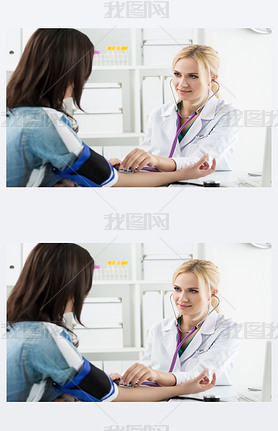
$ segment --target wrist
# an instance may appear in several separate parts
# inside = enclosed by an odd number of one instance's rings
[[[151,155],[152,159],[152,166],[158,168],[159,168],[159,157],[153,154]]]
[[[171,158],[164,157],[156,155],[153,155],[154,159],[153,159],[155,164],[153,165],[158,169],[162,171],[171,172],[177,171],[176,170],[176,165],[175,161]]]
[[[172,373],[164,372],[156,370],[154,370],[157,375],[158,376],[153,376],[155,377],[154,380],[155,381],[162,386],[166,386],[168,387],[177,385],[176,384],[176,378],[174,374]]]
[[[176,386],[177,384],[177,379],[175,375],[176,374],[170,373],[173,379],[173,386]]]
[[[175,180],[178,181],[187,179],[185,177],[185,172],[183,168],[182,170],[178,170],[174,171],[175,176]]]
[[[157,382],[158,382],[160,375],[159,371],[157,370],[152,369],[152,381]]]

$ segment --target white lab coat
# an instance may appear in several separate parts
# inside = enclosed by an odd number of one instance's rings
[[[216,170],[231,170],[231,166],[230,161],[238,135],[240,127],[241,112],[231,104],[226,104],[223,100],[212,97],[204,107],[192,126],[180,142],[177,142],[176,149],[172,157],[176,164],[176,169],[180,169],[188,165],[197,162],[205,153],[210,155],[209,162],[215,156],[217,164]],[[142,147],[147,152],[168,158],[177,129],[177,115],[174,103],[168,103],[152,111],[149,116],[145,138]]]
[[[216,385],[227,385],[231,384],[229,376],[233,366],[240,342],[241,332],[241,325],[235,323],[232,319],[228,319],[223,315],[212,311],[203,324],[189,345],[180,357],[178,356],[173,372],[176,377],[177,384],[198,376],[204,369],[208,368],[211,376],[214,371],[217,378]],[[143,359],[140,362],[150,368],[156,369],[168,373],[177,344],[177,331],[174,318],[171,317],[153,325],[149,332]]]

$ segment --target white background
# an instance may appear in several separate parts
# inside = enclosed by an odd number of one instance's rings
[[[3,270],[5,255],[4,246],[6,242],[70,241],[77,242],[144,241],[156,240],[161,237],[165,240],[192,242],[272,242],[274,246],[273,309],[273,320],[277,322],[277,240],[277,169],[274,169],[273,190],[212,190],[176,190],[172,189],[146,190],[88,190],[82,189],[30,190],[5,190],[5,130],[1,127],[0,191],[1,215],[0,233],[1,237],[0,248],[1,282],[0,301],[1,335],[5,321],[5,275]],[[210,430],[221,427],[228,431],[247,426],[254,431],[264,429],[274,430],[277,409],[277,339],[274,343],[274,401],[270,404],[223,403],[216,407],[202,403],[182,404],[119,404],[63,403],[35,404],[5,404],[5,340],[1,337],[0,354],[0,414],[1,428],[14,431],[18,429],[24,430],[79,429],[84,427],[102,431],[110,425],[151,425],[160,424],[169,425],[169,431],[175,431],[183,428],[206,429]],[[5,30],[7,26],[21,27],[25,26],[50,27],[112,27],[116,25],[130,27],[154,26],[227,27],[271,27],[273,31],[273,41],[277,48],[277,14],[274,1],[234,1],[230,3],[216,0],[212,2],[201,0],[197,2],[170,1],[170,18],[166,20],[155,18],[151,20],[104,20],[104,1],[59,2],[50,0],[45,3],[27,0],[23,2],[15,1],[1,6],[1,59],[4,55]],[[170,231],[120,231],[104,231],[104,215],[113,211],[111,204],[119,213],[134,212],[170,212]],[[2,116],[5,111],[5,75],[3,62],[1,62],[0,91]],[[273,82],[273,109],[277,109],[277,83]],[[277,161],[277,127],[274,131],[274,161]],[[274,76],[278,76],[277,55],[274,59]]]

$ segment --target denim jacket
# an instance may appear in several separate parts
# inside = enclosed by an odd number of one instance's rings
[[[66,330],[52,323],[40,322],[30,322],[17,322],[7,328],[7,401],[52,401],[62,394],[53,385],[54,382],[61,386],[67,383],[74,378],[83,364],[83,358],[73,345],[68,335]]]
[[[82,142],[73,131],[66,116],[54,109],[38,107],[20,107],[7,112],[7,187],[23,187],[27,186],[33,172],[40,173],[41,180],[39,186],[47,187],[52,186],[61,180],[53,171],[53,167],[63,171],[69,166],[73,164],[82,147]],[[70,135],[75,138],[76,142],[72,149],[69,150],[65,144],[63,136],[70,137]]]
[[[7,111],[7,187],[51,187],[61,180],[64,175],[74,167],[73,171],[79,178],[82,174],[84,178],[80,185],[87,187],[113,186],[118,181],[118,175],[108,160],[85,145],[72,128],[68,119],[63,113],[50,108],[40,107],[20,107]],[[84,149],[87,148],[88,156],[82,161],[84,174],[80,165]],[[64,176],[74,182],[78,178]],[[75,162],[79,166],[74,166]]]

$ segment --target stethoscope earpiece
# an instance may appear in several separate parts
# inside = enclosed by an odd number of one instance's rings
[[[170,302],[173,312],[176,324],[177,327],[178,325],[178,316],[176,314],[173,303],[173,293],[171,293],[170,298]]]
[[[173,78],[171,78],[170,81],[170,83],[169,83],[171,91],[175,106],[177,112],[179,111],[178,108],[177,102],[175,98],[175,94],[174,93],[172,84],[173,80]]]

